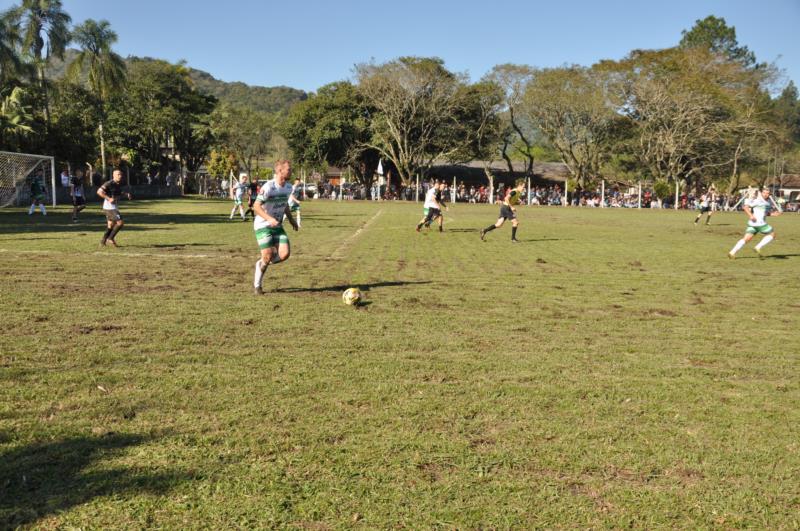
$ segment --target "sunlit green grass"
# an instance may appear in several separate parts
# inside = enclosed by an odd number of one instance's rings
[[[414,232],[421,204],[305,202],[301,232],[289,232],[294,256],[267,272],[264,297],[252,295],[252,271],[258,255],[251,224],[228,220],[229,202],[178,200],[124,203],[120,249],[99,249],[104,219],[95,205],[73,226],[65,207],[30,219],[23,210],[0,209],[0,527],[87,528],[348,528],[721,527],[798,528],[800,520],[800,216],[789,214],[770,220],[778,235],[760,261],[749,246],[732,262],[725,255],[744,229],[743,213],[715,214],[710,227],[692,225],[694,213],[520,207],[519,245],[510,243],[510,226],[493,232],[481,243],[477,231],[496,220],[496,206],[456,205],[447,213],[446,232]],[[341,304],[342,289],[360,285],[367,303],[357,309]]]

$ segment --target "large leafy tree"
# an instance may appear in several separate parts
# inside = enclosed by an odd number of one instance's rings
[[[536,132],[525,118],[525,114],[522,109],[524,105],[524,96],[527,86],[534,79],[535,70],[527,65],[502,64],[496,66],[485,76],[483,80],[491,81],[501,89],[503,97],[502,108],[503,106],[500,154],[507,164],[510,173],[514,171],[513,164],[513,159],[521,159],[525,161],[525,172],[526,176],[532,176],[535,152],[534,147]]]
[[[314,166],[327,164],[340,167],[349,167],[358,181],[368,187],[372,185],[380,156],[377,150],[368,146],[370,138],[369,122],[371,111],[366,102],[355,86],[348,82],[336,82],[323,87],[314,95],[294,105],[281,128],[281,132],[286,139],[294,159],[300,163]]]
[[[99,106],[93,93],[81,86],[65,80],[60,80],[55,84],[51,103],[53,126],[50,133],[53,147],[52,153],[56,158],[80,164],[87,162],[93,162],[97,159],[98,149],[98,129],[93,125],[99,122]]]
[[[521,112],[540,130],[545,134],[553,147],[558,151],[571,173],[582,187],[587,181],[598,176],[603,165],[609,155],[609,147],[619,126],[620,116],[612,100],[613,88],[612,77],[606,69],[571,66],[537,71],[526,87]]]
[[[474,146],[488,143],[479,136],[498,129],[492,126],[498,122],[499,105],[486,105],[469,86],[464,75],[450,72],[439,58],[403,57],[380,65],[364,64],[357,66],[358,89],[374,112],[370,120],[370,140],[367,144],[393,163],[401,180],[408,185],[417,172],[425,173],[436,160],[457,161],[469,160],[474,154]]]
[[[738,183],[739,164],[774,132],[767,120],[767,93],[765,88],[771,77],[768,68],[753,68],[704,47],[679,48],[658,51],[636,51],[620,64],[624,77],[620,111],[628,116],[634,124],[635,136],[633,151],[651,177],[667,181],[684,180],[698,187],[730,171],[730,182]]]
[[[102,169],[105,176],[106,170],[105,138],[104,134],[105,106],[107,101],[121,90],[125,81],[126,71],[125,63],[121,56],[112,51],[112,46],[117,40],[117,34],[111,29],[108,20],[96,21],[89,19],[80,25],[74,28],[73,38],[80,47],[80,51],[68,68],[68,77],[76,81],[85,75],[88,88],[96,99],[98,106],[98,126]]]
[[[26,102],[26,95],[25,90],[21,87],[5,88],[0,93],[0,144],[5,148],[15,146],[19,143],[20,137],[25,136],[33,132],[32,122],[33,118],[31,114],[29,106]]]
[[[9,10],[7,15],[10,23],[21,29],[22,39],[22,50],[32,56],[38,79],[39,88],[41,93],[46,125],[50,122],[49,99],[47,89],[48,82],[45,76],[45,67],[49,57],[57,57],[63,59],[66,47],[72,38],[69,29],[72,17],[64,11],[61,0],[23,0],[20,5]]]
[[[735,27],[728,26],[724,18],[711,15],[701,20],[697,20],[691,29],[682,31],[682,38],[679,44],[680,48],[702,48],[723,56],[730,60],[738,62],[747,67],[756,65],[755,54],[745,46],[740,45],[737,40]]]
[[[157,60],[134,60],[129,65],[125,90],[111,99],[107,110],[108,148],[117,156],[125,155],[133,159],[134,166],[149,172],[157,169],[162,175],[183,160],[203,158],[207,152],[187,136],[195,133],[195,127],[202,129],[215,100],[200,94],[196,91],[185,67]],[[203,153],[198,158],[195,154],[195,148]]]
[[[256,112],[237,105],[224,104],[219,106],[212,114],[210,120],[210,126],[217,143],[217,147],[234,155],[238,163],[249,175],[253,175],[259,161],[267,155],[271,149],[274,129],[274,117],[266,113]]]
[[[0,16],[0,86],[5,86],[12,80],[19,77],[22,73],[25,65],[20,56],[21,36],[19,32],[19,28],[7,11]]]

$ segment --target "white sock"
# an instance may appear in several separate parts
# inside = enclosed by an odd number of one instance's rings
[[[245,214],[244,211],[243,206],[239,206],[239,209],[241,217],[244,221],[245,218]]]
[[[774,235],[770,234],[766,236],[755,246],[755,250],[759,250],[765,246],[769,243],[774,239]]]
[[[44,204],[40,204],[40,210],[43,215],[46,215],[46,211],[45,206]]]
[[[29,211],[29,215],[32,215],[34,213],[35,209],[35,205],[32,204],[30,207]]]
[[[740,239],[733,248],[730,252],[730,254],[736,254],[746,243],[745,239]]]
[[[296,217],[296,221],[299,228],[301,225],[301,215],[299,210],[298,209]]]
[[[258,288],[262,286],[263,277],[266,270],[262,271],[262,260],[260,259],[255,263],[255,268],[254,287]]]

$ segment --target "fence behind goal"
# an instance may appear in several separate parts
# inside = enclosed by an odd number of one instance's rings
[[[55,182],[55,162],[53,157],[40,155],[0,151],[0,207],[5,207],[13,204],[17,206],[30,203],[30,183],[38,171],[42,170],[43,182],[47,190],[47,194],[54,206],[56,205]]]

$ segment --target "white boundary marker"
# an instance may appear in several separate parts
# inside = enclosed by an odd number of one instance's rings
[[[365,230],[382,214],[383,210],[381,209],[371,218],[351,235],[344,240],[340,245],[331,255],[326,258],[326,260],[336,260],[341,259],[340,255],[348,246],[356,238]]]

